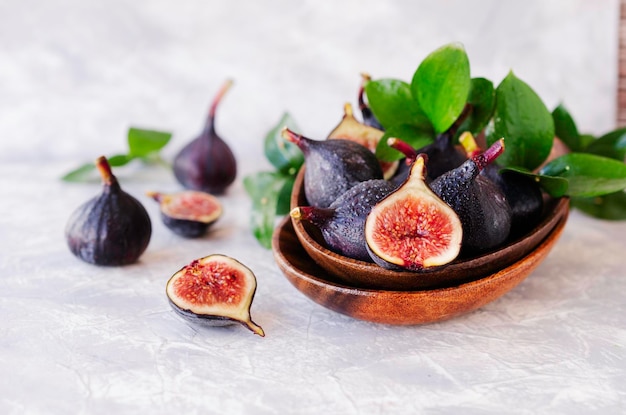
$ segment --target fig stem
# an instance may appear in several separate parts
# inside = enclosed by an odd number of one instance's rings
[[[478,168],[480,170],[484,169],[484,167],[491,163],[504,152],[505,148],[504,141],[504,137],[495,142],[486,150],[482,153],[472,157]]]
[[[367,73],[362,71],[361,76],[362,80],[359,88],[358,95],[358,99],[359,109],[363,110],[367,105],[366,104],[364,100],[364,88],[366,83],[370,81],[371,81],[371,76]]]
[[[109,186],[117,184],[117,178],[113,175],[111,167],[106,157],[105,156],[101,156],[97,158],[95,163],[105,185]]]
[[[427,162],[427,158],[425,154],[418,154],[411,168],[410,175],[412,177],[416,177],[415,174],[420,180],[424,181],[426,176],[426,170],[425,163]]]
[[[302,149],[306,146],[306,141],[302,135],[296,133],[285,126],[281,131],[281,136],[286,140],[295,144]]]
[[[147,191],[145,195],[153,199],[158,202],[161,202],[163,198],[163,194],[159,192],[153,191]]]
[[[207,120],[207,126],[213,125],[214,120],[217,108],[225,94],[230,89],[233,84],[233,80],[227,79],[222,85],[215,96],[210,107],[209,114]]]
[[[302,212],[300,208],[301,207],[294,207],[290,212],[290,217],[295,218],[293,219],[300,220],[302,217]]]
[[[349,103],[345,103],[344,106],[344,117],[353,117],[353,109],[351,104]]]
[[[387,138],[387,143],[390,147],[395,149],[401,152],[405,156],[407,164],[410,164],[417,158],[418,154],[416,150],[409,144],[402,140],[394,137]]]
[[[314,223],[323,223],[328,219],[333,217],[335,213],[335,209],[323,208],[318,208],[311,206],[301,206],[293,208],[290,212],[291,217],[297,220],[303,220],[308,221]]]
[[[461,134],[459,138],[460,143],[464,149],[468,157],[471,158],[477,156],[481,151],[477,144],[475,139],[471,132],[466,131]]]
[[[251,320],[248,320],[244,322],[245,326],[254,333],[262,337],[266,337],[263,329],[258,325]]]

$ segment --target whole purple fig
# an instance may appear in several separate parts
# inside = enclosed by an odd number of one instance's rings
[[[215,130],[215,115],[217,107],[225,93],[232,85],[232,81],[228,80],[221,87],[213,101],[203,130],[201,134],[184,147],[174,158],[173,169],[176,179],[186,188],[216,194],[222,194],[235,179],[237,174],[237,165],[235,157],[231,149]]]
[[[150,241],[152,228],[149,216],[142,204],[132,196],[122,190],[105,157],[100,157],[95,163],[102,177],[103,187],[101,194],[89,200],[76,209],[69,219],[65,231],[66,240],[71,251],[74,255],[86,262],[98,265],[118,266],[134,263],[146,249]]]

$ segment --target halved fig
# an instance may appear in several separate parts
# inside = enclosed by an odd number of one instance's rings
[[[189,321],[208,326],[223,326],[238,323],[243,325],[254,333],[263,337],[265,335],[263,329],[251,320],[250,309],[256,290],[256,277],[250,269],[235,259],[221,254],[214,254],[193,261],[174,274],[166,284],[166,294],[173,309],[181,316]]]
[[[345,139],[357,142],[374,152],[380,140],[385,133],[381,130],[364,124],[360,122],[354,117],[352,105],[349,103],[344,104],[344,114],[341,121],[329,135],[327,139]],[[398,161],[389,162],[379,161],[381,166],[385,180],[391,178],[398,167]]]
[[[463,233],[462,226],[458,216],[451,208],[429,189],[425,182],[425,156],[420,154],[413,164],[406,181],[373,208],[368,216],[365,225],[365,236],[369,252],[374,262],[388,269],[424,270],[431,267],[444,265],[454,260],[459,255]]]
[[[207,230],[222,214],[222,206],[218,199],[214,196],[204,192],[190,190],[174,193],[147,192],[147,195],[157,201],[160,206],[161,217],[164,224],[175,233],[184,237],[191,238],[202,236]]]

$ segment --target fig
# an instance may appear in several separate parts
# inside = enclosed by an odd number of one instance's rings
[[[365,221],[373,206],[389,194],[395,188],[389,181],[379,179],[362,182],[352,187],[337,199],[327,208],[320,208],[312,206],[305,206],[295,207],[290,213],[291,217],[297,220],[309,221],[319,229],[328,248],[337,253],[355,259],[372,262],[367,250],[364,233]]]
[[[436,137],[434,142],[416,150],[417,153],[427,154],[428,158],[428,164],[427,181],[432,181],[444,173],[460,166],[460,165],[468,159],[463,151],[453,144],[454,133],[450,132],[444,132]]]
[[[285,127],[282,131],[283,138],[297,145],[303,153],[305,161],[304,188],[307,200],[310,205],[318,207],[327,207],[341,195],[356,184],[369,180],[383,178],[383,174],[377,158],[371,151],[362,145],[353,141],[344,139],[320,140],[314,140],[300,135]]]
[[[401,163],[396,173],[391,179],[392,183],[400,184],[405,180],[408,173],[411,160],[414,160],[417,154],[425,154],[428,159],[428,166],[426,179],[427,184],[442,174],[459,166],[467,159],[465,152],[460,148],[454,144],[454,138],[464,120],[469,116],[472,110],[472,106],[467,104],[460,115],[454,123],[449,129],[438,135],[433,142],[418,149],[413,149],[409,144],[403,144],[401,148],[395,148],[404,154],[406,159],[405,164]]]
[[[485,167],[481,174],[487,177],[498,186],[503,193],[509,205],[511,212],[511,228],[510,233],[512,237],[518,237],[530,231],[539,223],[543,210],[544,201],[540,185],[532,179],[524,175],[511,171],[502,171],[502,167],[494,163],[492,163]],[[469,157],[476,155],[481,151],[472,134],[467,131],[460,136],[459,140]]]
[[[126,265],[136,262],[141,255],[146,249],[150,241],[152,229],[150,218],[144,206],[134,197],[122,190],[117,178],[113,175],[109,162],[105,157],[99,157],[96,161],[96,166],[102,178],[103,186],[101,194],[91,199],[77,208],[70,217],[66,226],[65,235],[69,248],[74,255],[87,262],[98,265],[113,266]]]
[[[368,251],[374,262],[387,269],[425,270],[432,267],[444,265],[454,260],[459,255],[463,233],[463,229],[458,215],[429,188],[425,181],[425,166],[426,156],[419,154],[412,165],[406,180],[395,190],[373,207],[365,222],[365,237]]]
[[[215,223],[222,213],[222,206],[218,199],[214,196],[205,192],[187,190],[175,193],[147,192],[147,195],[159,203],[161,218],[164,224],[175,233],[181,236],[189,238],[199,237],[205,234],[210,226]]]
[[[365,84],[371,80],[371,76],[366,73],[361,73],[362,80],[358,92],[358,102],[359,108],[361,112],[363,120],[363,124],[370,126],[379,130],[385,130],[373,113],[370,107],[365,101]]]
[[[387,145],[401,152],[405,157],[399,161],[399,165],[393,177],[389,179],[392,184],[397,187],[403,183],[407,178],[413,163],[418,156],[418,152],[409,144],[395,137],[391,137],[387,139]]]
[[[344,114],[342,120],[329,135],[327,139],[345,139],[354,141],[364,146],[374,153],[378,144],[385,132],[370,126],[368,126],[358,121],[354,116],[351,104],[347,103],[344,106]],[[379,160],[384,178],[388,179],[393,176],[398,166],[398,162],[385,162]]]
[[[429,184],[431,189],[457,213],[463,226],[463,252],[472,254],[481,253],[495,248],[504,242],[509,236],[511,224],[511,215],[510,208],[503,194],[497,186],[484,176],[478,175],[484,168],[495,160],[504,150],[504,140],[500,139],[484,152],[470,158],[460,166],[440,176]]]
[[[177,314],[191,322],[207,326],[224,326],[234,324],[241,324],[259,336],[265,336],[263,329],[251,320],[250,309],[256,290],[256,278],[253,272],[240,262],[228,256],[220,254],[213,254],[193,261],[174,274],[167,282],[166,291],[170,304]]]
[[[215,117],[217,108],[223,97],[232,85],[232,81],[228,80],[222,86],[215,97],[210,107],[209,113],[203,129],[199,136],[182,148],[174,158],[173,167],[174,174],[179,183],[187,189],[198,190],[221,195],[235,179],[237,174],[237,165],[235,156],[229,146],[217,133],[215,127]]]

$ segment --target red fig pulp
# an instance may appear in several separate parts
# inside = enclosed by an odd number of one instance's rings
[[[374,207],[367,218],[365,226],[365,236],[368,249],[373,260],[378,264],[389,269],[403,268],[413,270],[420,270],[449,263],[456,258],[460,251],[463,232],[461,223],[456,213],[434,193],[429,188],[425,182],[424,156],[418,156],[411,168],[409,175],[403,184]]]

